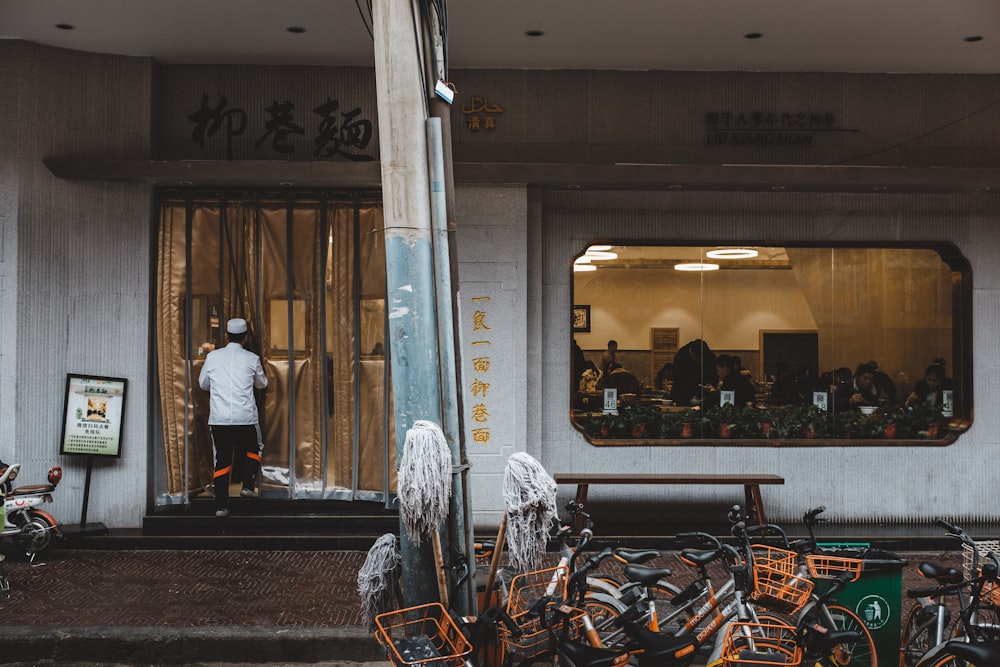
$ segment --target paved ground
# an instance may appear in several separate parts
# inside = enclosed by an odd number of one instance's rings
[[[244,662],[345,664],[331,661],[374,662],[384,660],[370,634],[362,625],[355,577],[367,554],[359,551],[108,551],[56,549],[44,565],[32,566],[10,551],[0,570],[11,582],[10,598],[0,602],[5,627],[0,640],[0,661],[43,664],[50,659],[65,664],[78,660],[93,663],[101,657],[130,664]],[[920,560],[938,560],[961,566],[961,552],[923,553],[901,553],[911,564],[904,569],[903,588],[926,585],[913,571]],[[674,581],[683,586],[687,568],[670,552],[660,562],[675,571]],[[41,651],[48,643],[62,646],[51,656]]]

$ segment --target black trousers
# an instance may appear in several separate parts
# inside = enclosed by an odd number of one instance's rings
[[[243,484],[243,488],[252,489],[260,466],[263,444],[259,425],[210,425],[215,455],[215,467],[213,484],[215,492],[215,504],[217,509],[228,508],[229,497],[229,485],[234,466],[240,471]]]

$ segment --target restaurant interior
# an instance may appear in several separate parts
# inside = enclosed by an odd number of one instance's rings
[[[964,258],[950,245],[856,247],[777,244],[728,246],[646,245],[594,241],[574,259],[573,276],[572,348],[579,347],[571,381],[573,423],[594,443],[628,440],[674,441],[692,438],[774,439],[796,441],[826,438],[859,440],[888,439],[938,441],[953,438],[967,426],[971,400],[962,335],[968,326],[971,273]],[[693,341],[708,356],[698,367],[697,390],[690,396],[674,387],[673,371],[690,376],[685,353]],[[719,392],[721,382],[714,362],[725,358],[753,388],[752,395]],[[878,387],[877,400],[850,399],[869,364]],[[625,372],[636,377],[623,385],[604,369],[610,340],[617,343],[615,375]],[[945,384],[928,398],[924,380],[932,366],[943,368]],[[608,384],[624,388],[609,402],[604,390]],[[594,368],[580,376],[589,361],[602,377],[593,382]]]

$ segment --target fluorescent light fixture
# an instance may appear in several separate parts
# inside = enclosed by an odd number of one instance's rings
[[[580,272],[595,271],[597,270],[597,266],[589,264],[583,264],[575,263],[573,268],[574,272]]]
[[[613,246],[609,245],[590,245],[587,250],[588,253],[596,251],[598,252],[603,251],[610,251]]]
[[[756,250],[748,248],[730,248],[726,249],[717,249],[706,252],[706,257],[714,259],[745,259],[757,257],[759,253]]]
[[[594,260],[612,260],[618,257],[617,253],[605,251],[596,251],[589,249],[585,252],[584,257],[588,257]]]
[[[699,263],[695,262],[693,263],[679,263],[674,266],[674,270],[685,271],[712,271],[717,270],[720,268],[718,264],[710,263]]]

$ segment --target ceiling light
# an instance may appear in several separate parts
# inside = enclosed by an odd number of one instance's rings
[[[596,251],[589,249],[583,255],[590,258],[593,260],[612,260],[618,257],[617,253],[605,251]]]
[[[590,264],[577,264],[575,263],[573,268],[574,272],[579,272],[596,271],[598,267]]]
[[[589,264],[593,258],[585,255],[579,257],[575,259],[574,264]]]
[[[720,268],[718,264],[710,263],[696,263],[680,263],[675,265],[673,269],[680,271],[712,271],[717,270]]]
[[[758,251],[750,248],[730,248],[726,249],[717,249],[706,252],[706,257],[716,259],[744,259],[753,258],[758,256]]]
[[[610,251],[613,246],[609,245],[600,245],[594,244],[596,245],[590,245],[587,250],[587,253],[595,252],[599,252]]]

